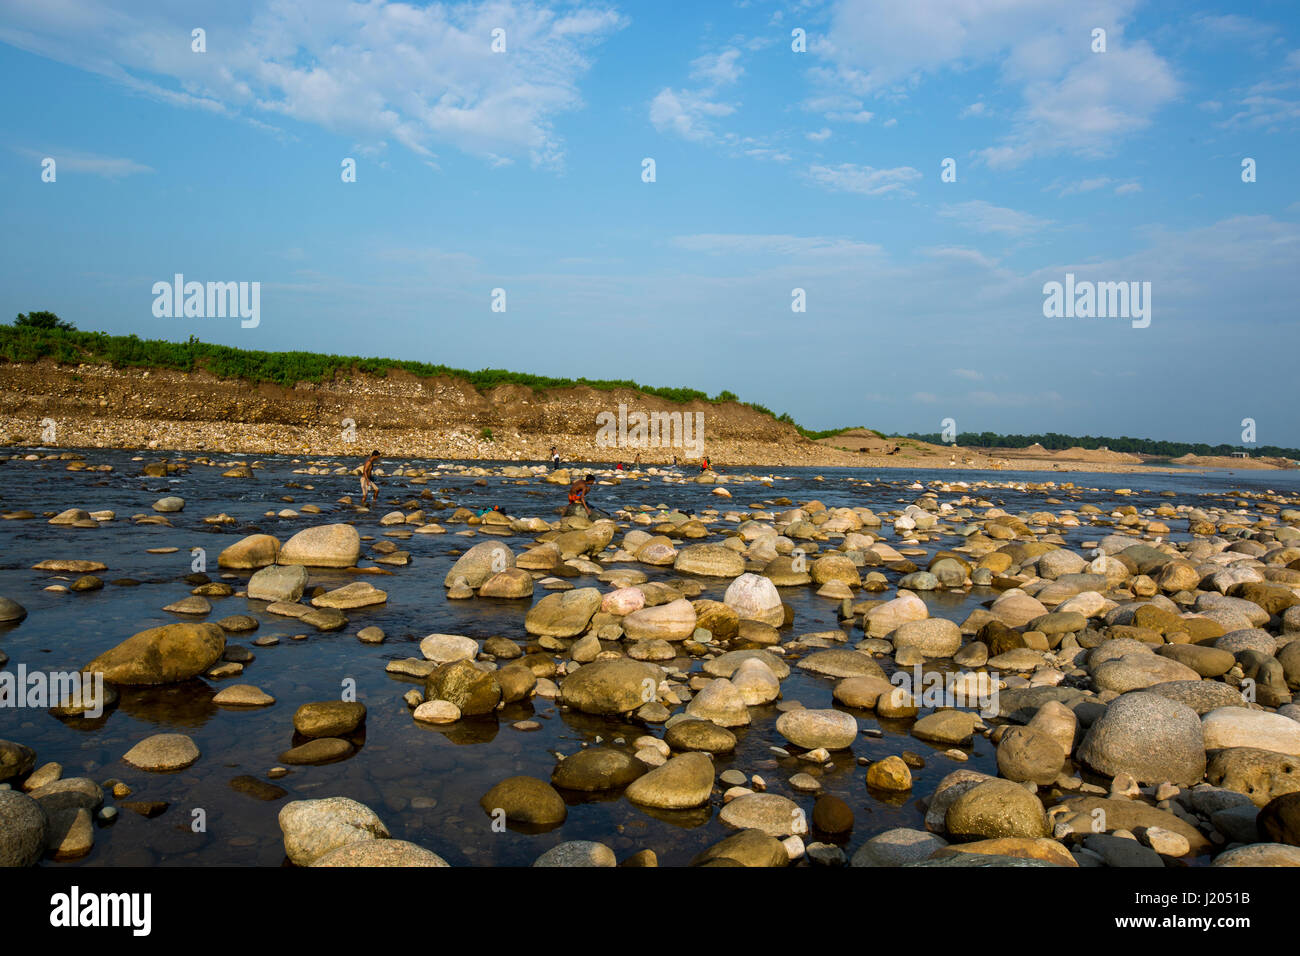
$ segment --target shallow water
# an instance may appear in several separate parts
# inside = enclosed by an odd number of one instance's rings
[[[114,824],[98,827],[93,853],[78,861],[45,865],[282,865],[285,857],[276,815],[287,800],[340,795],[360,800],[378,813],[394,836],[428,847],[454,865],[526,865],[558,842],[580,838],[604,841],[621,859],[640,849],[654,849],[663,865],[681,864],[731,831],[717,821],[718,795],[708,809],[675,813],[642,810],[621,797],[571,795],[567,822],[545,833],[495,832],[477,801],[495,782],[518,773],[549,779],[557,753],[571,754],[600,737],[607,743],[663,731],[570,712],[538,697],[488,717],[434,729],[414,723],[401,695],[421,683],[385,674],[387,660],[420,656],[418,640],[432,632],[511,637],[523,645],[525,601],[447,601],[441,581],[458,553],[481,539],[455,535],[466,526],[448,524],[446,535],[414,535],[397,543],[412,554],[411,565],[364,578],[389,593],[386,606],[348,611],[349,626],[329,634],[261,611],[263,602],[214,597],[212,619],[247,613],[261,622],[256,633],[227,636],[228,645],[250,646],[256,658],[237,678],[123,692],[120,705],[97,720],[61,720],[40,709],[0,708],[0,736],[35,748],[39,764],[57,760],[67,776],[123,779],[135,790],[129,800],[167,800],[167,812],[151,820],[124,809]],[[381,477],[381,505],[364,514],[336,500],[357,493],[356,477],[293,474],[307,462],[270,457],[252,480],[221,478],[222,469],[199,465],[172,479],[144,478],[132,452],[83,451],[89,464],[113,464],[113,473],[70,472],[58,461],[0,462],[0,511],[30,509],[37,519],[0,521],[0,593],[25,605],[29,618],[0,632],[8,669],[73,670],[139,630],[184,619],[160,609],[190,592],[191,548],[204,547],[213,581],[218,551],[245,535],[265,531],[284,540],[303,527],[340,521],[355,522],[366,546],[384,537],[381,516],[429,488],[440,500],[477,510],[499,504],[510,515],[554,518],[565,501],[562,487],[490,476],[485,487],[454,473],[418,486],[403,478]],[[610,509],[643,505],[740,511],[780,496],[834,506],[865,505],[882,514],[916,500],[912,481],[1075,482],[1079,489],[1036,493],[1000,488],[975,491],[1011,512],[1131,504],[1141,509],[1164,503],[1235,507],[1234,491],[1300,493],[1300,472],[1099,474],[823,469],[735,469],[735,474],[773,475],[774,486],[730,484],[733,499],[718,499],[706,486],[667,484],[657,479],[599,487],[590,501]],[[731,768],[764,776],[770,791],[793,798],[810,817],[814,797],[792,791],[787,780],[799,771],[820,775],[824,791],[846,799],[857,815],[847,854],[875,833],[897,826],[922,827],[920,800],[957,766],[996,773],[991,743],[977,735],[963,765],[907,734],[911,721],[880,721],[870,712],[855,712],[862,728],[879,727],[883,738],[860,737],[851,752],[836,753],[831,770],[774,755],[776,707],[751,708],[752,725],[736,729],[737,751],[714,759],[718,773]],[[337,698],[347,678],[368,710],[363,744],[349,760],[301,768],[274,782],[289,794],[264,802],[230,788],[231,779],[247,774],[261,779],[293,741],[292,712],[304,702]],[[129,767],[119,759],[135,742],[159,731],[187,733],[203,752],[198,764],[175,774],[148,774]],[[909,794],[894,799],[868,792],[856,758],[878,759],[907,749],[926,759]],[[782,639],[837,627],[838,602],[818,597],[811,586],[781,590],[797,617]],[[103,560],[104,590],[55,594],[42,588],[77,578],[30,569],[46,557]],[[832,707],[832,681],[792,668],[782,696],[813,708]],[[218,708],[210,698],[228,683],[253,683],[278,699],[273,707],[247,711]],[[968,593],[923,593],[932,614],[959,621],[996,592],[976,587]],[[115,510],[117,519],[95,530],[50,526],[41,515],[71,508]],[[168,516],[175,527],[131,524],[130,518],[167,493],[184,497],[185,511]],[[309,586],[333,587],[358,579],[342,572],[312,570]],[[1076,547],[1111,530],[1085,525],[1064,535]],[[354,634],[371,623],[387,632],[383,645],[362,645]],[[282,520],[264,512],[319,505],[323,513]],[[703,578],[703,597],[720,600],[727,582]],[[224,511],[238,520],[234,525],[205,525],[202,518]],[[500,538],[518,553],[534,542],[524,535]],[[528,717],[542,723],[538,731],[516,731],[510,723]],[[934,535],[921,546],[931,552],[958,542]],[[677,576],[670,570],[630,564],[658,580]],[[254,637],[280,635],[277,646],[252,648]],[[198,809],[206,816],[206,832],[194,833],[190,823]],[[140,580],[137,588],[107,584],[123,576]],[[452,512],[428,510],[429,518],[443,524]],[[604,586],[587,576],[570,580],[576,586]],[[161,546],[180,549],[166,556],[145,553]],[[248,571],[229,581],[242,588]],[[1104,489],[1137,491],[1122,498]],[[885,540],[900,546],[886,523]]]

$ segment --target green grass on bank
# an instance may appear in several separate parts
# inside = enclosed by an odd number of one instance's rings
[[[697,400],[713,403],[736,402],[804,431],[787,413],[779,416],[764,406],[740,400],[734,393],[725,390],[713,397],[698,389],[644,386],[633,381],[542,376],[499,369],[467,370],[413,361],[333,355],[309,352],[269,352],[234,348],[202,342],[193,337],[183,343],[77,330],[44,322],[38,326],[21,322],[11,325],[0,325],[0,361],[29,363],[48,358],[63,364],[100,363],[119,368],[155,368],[189,372],[201,369],[223,378],[291,387],[300,382],[320,383],[361,373],[381,378],[396,369],[421,377],[447,376],[464,379],[481,391],[508,383],[538,390],[584,386],[603,391],[629,389],[679,404]]]

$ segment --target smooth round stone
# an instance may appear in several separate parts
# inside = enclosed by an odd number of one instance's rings
[[[899,756],[891,755],[870,765],[867,770],[866,783],[869,788],[894,792],[906,792],[912,788],[912,775],[907,765]]]
[[[833,834],[847,833],[853,829],[854,815],[851,807],[842,798],[827,794],[819,797],[814,805],[813,822],[815,829],[824,833]]]
[[[302,704],[295,713],[293,720],[295,730],[304,737],[314,738],[337,737],[351,733],[356,730],[366,717],[366,707],[359,702],[339,701],[319,701]]]
[[[1020,784],[1002,779],[996,778],[982,781],[959,795],[948,808],[945,818],[946,829],[952,835],[967,839],[1007,837],[1045,837],[1050,835],[1047,819],[1041,801]]]
[[[332,762],[350,756],[356,749],[349,741],[338,738],[321,737],[292,748],[280,754],[277,759],[283,763],[294,765],[312,765]]]
[[[436,725],[453,723],[461,718],[460,709],[454,703],[443,700],[433,700],[419,704],[413,713],[413,718],[418,722]]]
[[[10,741],[0,739],[0,782],[23,776],[31,771],[35,765],[36,757],[35,751],[25,745]]]
[[[686,712],[689,716],[704,720],[708,720],[722,727],[746,726],[751,722],[745,699],[737,688],[727,678],[716,678],[708,683],[687,705]]]
[[[199,758],[201,753],[191,738],[182,734],[157,734],[140,741],[121,758],[129,765],[150,772],[170,772],[179,770],[194,764]]]
[[[213,697],[213,703],[222,706],[257,707],[268,706],[275,703],[275,698],[253,685],[247,684],[239,684],[225,687]]]
[[[835,648],[815,652],[802,659],[797,665],[800,669],[821,675],[839,678],[872,677],[884,679],[885,675],[879,664],[869,655],[855,650]]]
[[[925,831],[907,828],[894,828],[883,832],[867,840],[854,854],[850,862],[850,867],[896,867],[928,859],[935,851],[947,846],[947,842],[940,836]]]
[[[675,757],[636,780],[626,790],[626,797],[635,804],[662,809],[687,809],[701,806],[708,802],[713,786],[714,774],[712,760],[703,753],[690,752]]]
[[[807,827],[803,812],[795,802],[779,795],[767,793],[754,793],[737,797],[721,809],[719,816],[720,823],[738,829],[757,829],[778,839],[790,835],[806,833]]]
[[[386,839],[368,839],[338,847],[324,854],[309,864],[314,867],[449,867],[448,863],[436,854],[415,844],[400,840]]]
[[[549,849],[534,861],[533,867],[615,867],[617,863],[614,851],[602,843],[590,841],[567,841]]]
[[[23,606],[8,598],[0,597],[0,623],[14,623],[19,622],[25,619],[27,615],[27,611]]]
[[[212,609],[211,603],[205,598],[198,596],[189,596],[167,605],[162,609],[174,613],[200,616],[210,613]]]
[[[385,639],[385,633],[381,628],[372,625],[361,629],[357,635],[358,639],[363,643],[370,644],[381,644]]]
[[[292,801],[281,808],[278,818],[283,837],[286,856],[295,864],[301,866],[309,865],[333,851],[364,841],[387,841],[389,832],[378,816],[369,807],[341,796],[321,799]]]
[[[748,779],[744,773],[738,770],[730,769],[723,772],[719,778],[720,782],[729,786],[743,786],[748,783]]]
[[[1205,749],[1210,750],[1244,747],[1253,747],[1293,756],[1300,756],[1300,723],[1278,714],[1249,710],[1243,707],[1224,707],[1209,712],[1201,718]]]
[[[441,664],[464,660],[473,660],[479,652],[478,642],[471,638],[462,636],[445,634],[430,634],[421,641],[420,650],[425,659]]]
[[[1192,709],[1181,703],[1149,692],[1136,692],[1123,695],[1111,703],[1103,714],[1093,723],[1078,750],[1078,760],[1100,773],[1111,777],[1124,772],[1130,773],[1139,783],[1159,783],[1167,780],[1178,785],[1193,785],[1203,778],[1206,765],[1205,743],[1200,720]]]
[[[14,790],[0,790],[0,867],[27,867],[38,863],[44,854],[50,821],[46,810],[33,798]]]
[[[732,732],[708,720],[686,719],[675,723],[665,731],[665,742],[675,750],[700,751],[711,753],[724,753],[734,751],[738,740]]]
[[[805,793],[816,793],[822,789],[821,784],[817,779],[809,774],[800,772],[792,776],[789,782],[792,789]]]
[[[841,711],[804,709],[785,712],[776,721],[776,730],[784,738],[797,746],[810,750],[823,747],[829,750],[847,749],[855,741],[858,733],[857,721],[852,715]]]
[[[632,755],[614,748],[597,746],[585,749],[560,761],[552,772],[551,783],[558,788],[588,792],[620,789],[626,786],[646,772],[646,765]]]
[[[47,852],[56,860],[68,860],[80,858],[91,852],[94,844],[94,817],[91,811],[85,808],[69,808],[58,811],[51,815],[49,829],[47,833]]]
[[[567,815],[567,809],[561,796],[550,784],[537,778],[526,776],[515,776],[502,781],[489,790],[480,801],[480,806],[491,816],[495,817],[499,811],[504,813],[506,819],[519,823],[540,826],[553,826],[563,822]]]
[[[162,513],[174,513],[182,511],[185,505],[184,499],[177,496],[167,496],[157,500],[152,506],[155,511]]]

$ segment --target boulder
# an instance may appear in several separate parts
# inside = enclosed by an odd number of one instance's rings
[[[315,567],[330,567],[343,568],[355,566],[360,556],[361,547],[359,533],[355,527],[344,524],[333,524],[304,529],[292,536],[281,548],[277,560],[279,564]]]

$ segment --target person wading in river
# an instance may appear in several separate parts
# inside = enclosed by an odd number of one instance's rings
[[[594,485],[594,476],[589,474],[582,479],[575,480],[569,487],[568,496],[569,504],[581,504],[590,518],[590,508],[586,501],[586,497],[589,491]]]
[[[371,479],[373,466],[381,459],[379,450],[374,450],[369,458],[365,460],[362,466],[361,479],[362,498],[361,505],[365,506],[367,495],[372,489],[374,494],[374,503],[377,504],[378,496],[378,485]]]

